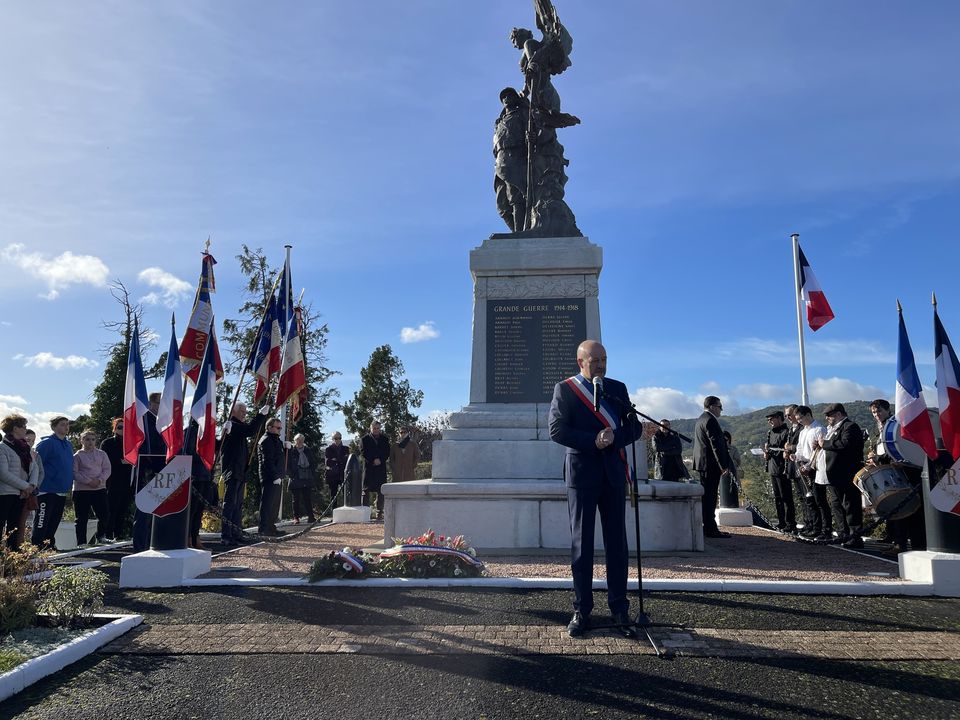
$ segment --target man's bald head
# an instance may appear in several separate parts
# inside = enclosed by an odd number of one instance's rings
[[[604,377],[606,372],[606,367],[607,357],[605,349],[600,342],[593,340],[585,340],[578,346],[577,353],[577,362],[580,369],[581,373],[587,380],[591,380],[595,376]]]

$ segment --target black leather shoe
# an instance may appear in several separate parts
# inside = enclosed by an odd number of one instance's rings
[[[709,538],[718,539],[729,538],[732,536],[728,533],[717,530],[704,530],[704,537]]]
[[[581,637],[591,629],[591,623],[590,616],[582,614],[577,610],[573,616],[567,627],[568,635],[573,638]]]
[[[615,633],[627,638],[636,638],[636,632],[634,628],[634,623],[626,612],[612,613],[612,617],[613,627],[610,629]]]
[[[853,536],[841,545],[848,549],[862,549],[864,545],[862,538],[858,536]]]

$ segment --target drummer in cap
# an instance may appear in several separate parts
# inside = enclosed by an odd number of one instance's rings
[[[923,502],[918,511],[904,518],[886,521],[889,538],[895,543],[899,552],[907,551],[909,543],[913,550],[926,550],[926,535]],[[867,464],[883,465],[892,463],[891,458],[884,444],[884,429],[893,416],[892,407],[887,400],[880,398],[870,402],[870,410],[877,424],[877,439],[869,444]],[[897,463],[910,485],[916,487],[920,486],[922,469],[909,464]]]
[[[844,547],[854,549],[863,548],[863,541],[861,535],[863,520],[861,493],[852,480],[863,466],[864,437],[861,428],[847,416],[844,405],[835,402],[826,408],[825,413],[829,426],[826,436],[819,441],[824,454],[827,480],[831,488],[831,503],[836,517],[840,524],[840,537]]]

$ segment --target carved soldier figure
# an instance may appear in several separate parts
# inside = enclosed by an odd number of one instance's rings
[[[501,91],[504,108],[496,125],[494,145],[497,158],[495,188],[499,212],[513,232],[526,231],[533,235],[563,237],[582,236],[572,212],[564,200],[567,161],[563,154],[563,147],[557,140],[556,129],[577,124],[581,121],[575,116],[560,111],[560,99],[551,78],[571,65],[572,38],[560,21],[550,0],[535,0],[537,26],[543,34],[541,41],[534,39],[531,30],[515,27],[509,36],[513,45],[521,50],[520,67],[525,79],[522,97],[512,89]],[[513,148],[524,115],[526,119],[523,135],[525,153],[522,157],[518,148]],[[515,182],[522,161],[524,181]],[[523,209],[520,202],[521,192],[523,196]]]
[[[494,142],[495,170],[494,187],[496,195],[498,211],[512,232],[523,231],[526,213],[527,153],[526,135],[529,118],[529,104],[514,88],[506,88],[499,93],[503,108],[495,123]]]

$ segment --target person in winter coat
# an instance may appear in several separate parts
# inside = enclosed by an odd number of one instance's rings
[[[73,485],[73,446],[66,438],[70,422],[65,416],[57,416],[51,419],[50,424],[53,434],[44,438],[38,443],[36,450],[41,459],[44,470],[44,476],[38,491],[38,504],[31,541],[35,545],[47,549],[57,550],[55,543],[55,534],[61,521],[67,495]]]
[[[4,539],[9,549],[14,550],[19,549],[20,523],[24,500],[35,494],[38,483],[38,465],[33,459],[30,448],[25,438],[27,420],[22,416],[14,414],[4,417],[0,423],[0,430],[4,434],[0,446],[0,538]]]
[[[185,433],[183,443],[184,451],[192,455],[191,476],[190,519],[188,542],[189,547],[196,549],[205,549],[199,538],[202,522],[203,511],[209,506],[216,506],[218,502],[217,490],[213,482],[212,475],[196,451],[199,428],[197,421],[191,417]]]
[[[109,515],[107,493],[107,481],[111,473],[110,459],[105,452],[96,447],[96,433],[89,428],[80,435],[82,448],[75,453],[73,463],[74,474],[73,497],[76,520],[76,535],[78,547],[88,543],[87,525],[91,508],[97,519],[97,525],[95,537],[97,542],[102,542],[106,537]]]
[[[230,419],[223,425],[223,435],[220,441],[221,459],[221,474],[225,487],[223,503],[223,518],[221,537],[224,545],[231,546],[244,542],[242,531],[242,507],[247,474],[247,467],[249,452],[249,439],[259,434],[267,420],[269,408],[265,405],[250,422],[246,422],[247,406],[239,401],[233,406]]]
[[[266,422],[266,432],[258,443],[259,471],[261,490],[259,534],[269,536],[281,536],[287,534],[277,528],[272,519],[273,499],[275,493],[280,492],[281,486],[277,481],[282,479],[284,468],[284,445],[280,437],[282,424],[279,418],[272,418]]]
[[[365,492],[365,502],[369,505],[371,493],[375,492],[377,496],[376,503],[377,519],[382,521],[384,503],[381,489],[383,484],[387,482],[387,462],[390,456],[390,442],[381,430],[382,426],[378,421],[373,421],[370,426],[370,432],[361,438],[361,451],[364,461],[363,488]]]
[[[403,482],[415,480],[415,471],[421,455],[419,445],[411,436],[410,429],[406,427],[400,427],[397,442],[390,447],[390,466],[393,477],[393,482]]]
[[[316,522],[312,501],[312,491],[317,474],[316,458],[311,448],[306,446],[304,434],[296,434],[293,446],[287,453],[286,466],[286,476],[290,478],[290,487],[293,497],[293,508],[295,524],[299,524],[301,517],[305,517],[310,524]]]
[[[332,436],[333,442],[325,448],[325,477],[332,499],[337,495],[344,480],[344,475],[349,449],[342,441],[342,436],[340,432],[335,432]]]
[[[107,482],[108,511],[109,519],[106,532],[108,537],[119,539],[127,537],[128,518],[134,497],[132,482],[133,467],[123,459],[123,441],[124,421],[121,416],[112,421],[112,435],[101,442],[100,449],[106,453],[110,461],[111,472]]]

